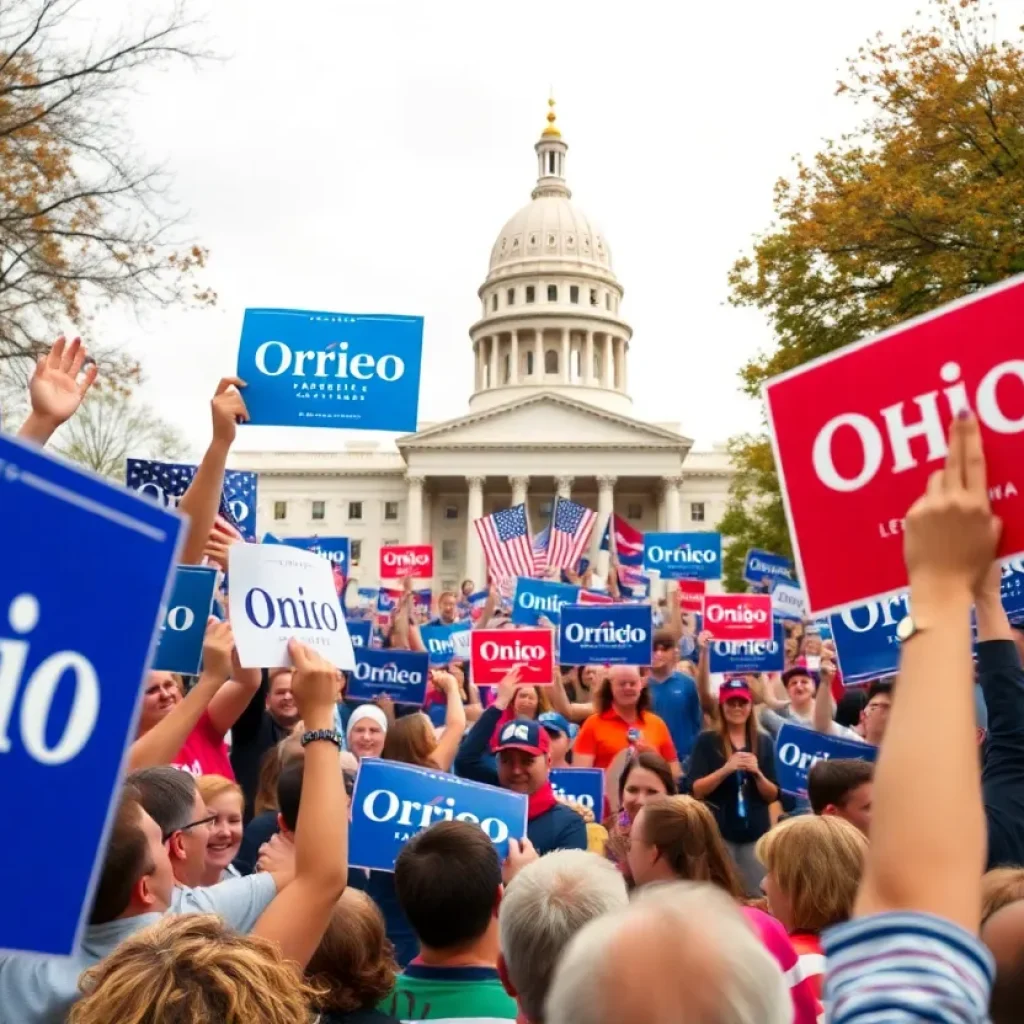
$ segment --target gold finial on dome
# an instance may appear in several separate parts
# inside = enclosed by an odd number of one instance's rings
[[[548,101],[549,111],[546,116],[548,123],[547,127],[542,131],[542,137],[561,137],[561,133],[559,129],[556,125],[556,116],[555,109],[556,101],[552,95]]]

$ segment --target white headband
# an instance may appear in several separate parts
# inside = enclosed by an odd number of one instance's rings
[[[369,718],[376,722],[386,734],[388,727],[387,719],[383,711],[377,706],[373,704],[364,704],[359,706],[353,711],[346,728],[346,740],[350,739],[353,728],[362,719]]]

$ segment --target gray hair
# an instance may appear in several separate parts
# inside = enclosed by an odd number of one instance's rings
[[[510,981],[516,990],[521,1010],[531,1020],[542,1020],[544,1003],[558,957],[573,936],[595,918],[628,907],[628,895],[623,877],[611,862],[594,854],[579,850],[562,850],[550,853],[525,867],[511,882],[500,905],[499,914],[500,945]]]
[[[549,992],[543,1018],[546,1024],[616,1024],[627,1019],[643,1020],[652,1024],[684,1018],[705,1024],[791,1024],[794,1011],[788,985],[777,962],[761,942],[732,899],[712,884],[682,882],[655,886],[641,892],[628,909],[598,918],[583,928],[571,942],[559,964]]]
[[[187,771],[164,765],[137,770],[127,777],[126,782],[136,790],[140,804],[146,812],[158,824],[164,836],[183,828],[191,822],[193,814],[197,789],[194,777]]]

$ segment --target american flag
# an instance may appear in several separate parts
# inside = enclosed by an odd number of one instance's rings
[[[631,566],[619,564],[618,569],[618,579],[621,586],[632,588],[648,587],[650,581],[641,569]]]
[[[540,576],[547,572],[548,566],[548,550],[551,533],[551,524],[549,523],[544,529],[533,536],[532,545],[535,569],[536,574]]]
[[[535,565],[525,503],[474,520],[474,525],[481,543],[492,578],[498,581],[509,577],[534,576]]]
[[[565,498],[558,497],[553,511],[550,540],[548,545],[547,560],[548,567],[574,569],[579,562],[585,548],[589,544],[596,518],[594,511],[580,504]]]

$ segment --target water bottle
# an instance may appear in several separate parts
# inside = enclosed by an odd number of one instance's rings
[[[745,774],[743,771],[736,771],[737,787],[737,815],[740,819],[745,821],[747,818],[747,808],[744,790]]]

